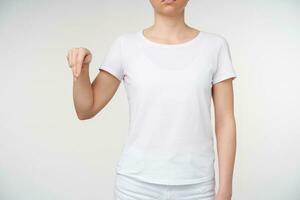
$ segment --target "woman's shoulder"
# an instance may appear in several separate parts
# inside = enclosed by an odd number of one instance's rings
[[[116,40],[121,40],[125,41],[124,40],[128,41],[132,40],[136,40],[137,36],[138,38],[139,31],[125,31],[127,32],[123,32],[118,35],[117,34]]]
[[[221,45],[225,43],[227,43],[227,39],[226,38],[223,34],[215,32],[208,31],[204,31],[202,32],[205,37],[206,37],[208,41],[212,43],[217,45]]]

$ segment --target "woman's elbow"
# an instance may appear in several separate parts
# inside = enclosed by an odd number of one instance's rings
[[[93,105],[88,111],[84,112],[76,112],[77,114],[77,118],[80,120],[86,120],[91,119],[96,116],[97,113],[101,111],[101,108],[100,110],[95,108]]]

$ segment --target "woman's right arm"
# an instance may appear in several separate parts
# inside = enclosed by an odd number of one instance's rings
[[[75,108],[77,115],[80,120],[84,120],[89,119],[93,117],[100,111],[101,111],[114,95],[117,90],[119,86],[121,81],[111,74],[103,70],[99,72],[94,81],[91,83],[89,75],[89,65],[91,61],[92,57],[91,53],[88,49],[84,48],[72,48],[68,53],[67,57],[69,65],[72,69],[73,75],[73,99]]]

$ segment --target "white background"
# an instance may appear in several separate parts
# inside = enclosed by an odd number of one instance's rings
[[[115,168],[127,135],[128,121],[128,106],[125,90],[122,84],[110,103],[93,119],[82,121],[78,120],[75,113],[72,96],[72,74],[67,64],[66,55],[68,50],[73,47],[86,47],[94,54],[90,69],[91,81],[95,77],[104,55],[112,41],[120,34],[131,31],[137,31],[153,24],[153,10],[148,0],[114,1],[39,1],[35,0],[15,1],[1,0],[0,5],[0,89],[1,93],[0,130],[0,200],[81,200],[112,199]],[[300,2],[296,0],[255,0],[251,1],[239,0],[191,0],[186,8],[186,22],[195,28],[223,35],[229,43],[233,61],[238,77],[234,82],[235,96],[235,109],[237,124],[237,151],[234,175],[233,200],[300,200],[300,155],[299,135],[300,103],[299,99],[300,47]]]

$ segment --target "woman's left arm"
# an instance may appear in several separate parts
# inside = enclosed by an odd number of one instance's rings
[[[234,167],[236,148],[236,126],[234,112],[234,96],[233,89],[232,80],[231,78],[220,82],[213,85],[212,90],[212,95],[214,104],[215,118],[215,131],[217,143],[218,158],[219,174],[219,186],[217,194],[215,200],[231,200],[232,194],[232,183]]]

